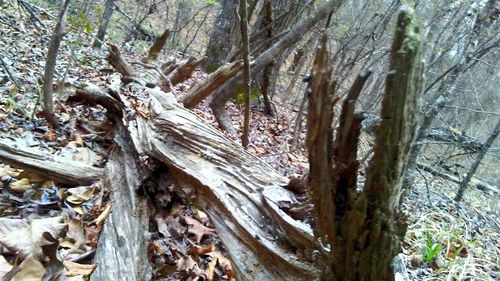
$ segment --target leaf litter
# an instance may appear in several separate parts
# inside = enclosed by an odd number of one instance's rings
[[[0,276],[7,280],[39,280],[43,277],[54,278],[62,274],[69,280],[84,280],[96,267],[92,260],[103,223],[112,210],[112,204],[109,200],[109,187],[97,183],[91,186],[71,186],[49,181],[45,178],[0,163],[0,179],[2,183],[0,198]],[[3,9],[0,14],[9,23],[0,29],[0,52],[6,65],[14,73],[17,84],[10,80],[0,67],[0,140],[100,167],[105,165],[107,151],[112,143],[111,124],[102,107],[59,103],[55,106],[62,128],[56,131],[50,128],[34,109],[40,89],[39,83],[45,60],[44,55],[49,38],[36,22],[24,20],[14,12],[7,14]],[[403,206],[411,214],[409,230],[404,243],[402,258],[412,279],[437,278],[464,279],[476,278],[471,273],[485,273],[486,279],[498,280],[500,249],[498,212],[481,212],[468,205],[457,211],[451,200],[435,189],[429,196],[432,202],[427,202],[423,191],[424,187],[421,183]],[[226,256],[222,244],[204,212],[171,194],[171,189],[162,195],[162,208],[151,218],[153,235],[148,247],[148,259],[154,267],[154,280],[231,280],[235,278],[235,272]],[[307,171],[307,155],[303,147],[290,145],[295,136],[300,144],[306,138],[303,130],[294,133],[294,126],[299,123],[304,129],[305,117],[297,120],[297,107],[277,104],[276,116],[271,118],[260,112],[259,105],[253,103],[249,152],[260,157],[284,175],[299,177]],[[73,85],[85,81],[104,86],[108,79],[109,71],[95,72],[100,66],[107,65],[104,53],[92,50],[89,46],[81,46],[79,54],[88,65],[73,66],[67,69],[63,66],[70,60],[70,46],[63,42],[56,70],[59,79],[67,71],[67,83],[56,87],[56,93],[62,102]],[[443,249],[432,263],[422,261],[421,253],[425,230],[431,232],[436,242],[443,245]],[[227,108],[236,129],[241,128],[243,107],[235,102],[229,102]],[[174,92],[181,96],[197,81],[207,75],[197,70],[192,78],[175,86]],[[208,106],[202,103],[193,110],[213,126],[218,127]],[[311,210],[285,204],[282,208],[296,211],[298,220],[310,220]],[[45,26],[54,25],[50,19],[44,18]],[[302,196],[308,192],[299,187],[298,195]],[[238,141],[238,136],[228,135],[232,139]],[[306,196],[302,203],[308,203]],[[147,112],[139,111],[146,116]]]

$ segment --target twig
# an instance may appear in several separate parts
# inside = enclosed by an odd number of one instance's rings
[[[18,89],[21,89],[21,87],[20,85],[14,77],[12,73],[10,71],[7,65],[3,59],[3,55],[2,54],[0,60],[3,67],[7,73],[11,81],[15,84]]]
[[[46,25],[42,22],[42,21],[36,14],[34,10],[35,10],[31,3],[28,3],[22,0],[18,0],[18,3],[40,24],[43,28],[43,29],[47,29]]]
[[[500,116],[500,112],[496,112],[490,111],[479,110],[463,107],[457,106],[445,105],[444,107],[448,108],[452,108],[457,109],[466,110],[471,112],[480,113],[492,115]]]

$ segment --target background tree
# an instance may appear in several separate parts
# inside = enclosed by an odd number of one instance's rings
[[[53,81],[55,70],[57,55],[61,41],[66,32],[65,28],[67,19],[67,11],[70,0],[62,1],[58,19],[52,35],[47,54],[44,71],[43,82],[43,112],[47,120],[52,125],[53,129],[58,127],[58,120],[54,113],[53,104]]]
[[[232,45],[232,39],[234,36],[235,27],[238,26],[237,12],[238,10],[238,1],[228,0],[221,0],[220,4],[220,8],[215,21],[206,50],[205,55],[207,59],[204,65],[207,72],[212,72],[225,62]]]
[[[241,137],[242,145],[245,147],[247,147],[249,143],[249,133],[250,111],[250,104],[251,82],[251,72],[249,54],[250,50],[249,47],[248,28],[247,5],[246,0],[240,0],[239,9],[239,13],[241,34],[243,49],[244,70],[245,88],[245,108],[244,115],[243,132]]]
[[[98,31],[95,39],[93,45],[94,48],[100,48],[104,40],[105,35],[109,25],[109,22],[111,18],[114,8],[114,4],[115,0],[106,0],[103,14],[102,19],[99,24]]]

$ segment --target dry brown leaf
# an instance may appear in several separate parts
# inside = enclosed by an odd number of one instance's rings
[[[64,266],[67,270],[66,275],[71,277],[74,276],[82,275],[87,276],[91,274],[96,267],[96,265],[94,264],[81,264],[73,262],[66,260],[67,261],[63,261]]]
[[[172,266],[167,264],[165,264],[155,271],[161,276],[165,276],[166,277],[176,272],[177,269],[176,266]]]
[[[16,219],[0,218],[0,244],[12,253],[18,253],[22,258],[26,258],[31,254],[37,256],[41,253],[40,244],[43,232],[48,232],[57,239],[66,227],[63,217],[52,217],[50,218],[36,219],[28,223],[20,219]]]
[[[183,216],[183,218],[185,222],[188,227],[188,234],[193,234],[195,237],[196,242],[200,243],[204,235],[212,235],[215,233],[215,229],[204,226],[202,223],[195,219],[187,216]]]
[[[40,261],[38,261],[35,257],[31,256],[30,256],[21,263],[19,267],[20,271],[14,275],[11,281],[38,281],[42,280],[42,278],[46,270]]]
[[[1,256],[0,254],[0,280],[3,280],[4,276],[9,272],[12,270],[13,266],[9,263],[7,261],[2,254]]]
[[[22,179],[10,184],[10,188],[14,191],[21,194],[32,187],[31,183],[30,183],[29,179],[25,178]]]
[[[224,273],[228,278],[228,280],[234,280],[236,275],[236,274],[233,268],[229,259],[224,256],[219,251],[216,251],[209,253],[206,255],[212,257],[212,261],[210,263],[214,262],[215,259],[222,269]],[[209,277],[209,275],[207,275],[207,279]],[[212,278],[213,278],[213,272],[212,274]],[[212,280],[210,279],[208,279],[208,280]]]
[[[180,271],[189,272],[195,269],[195,267],[199,267],[198,266],[194,260],[189,256],[185,257],[181,257],[177,262],[177,271]]]
[[[70,203],[78,205],[91,198],[94,196],[95,190],[92,186],[79,186],[81,187],[71,188],[67,190],[67,193],[72,194],[66,198],[66,201],[70,202]]]
[[[89,225],[85,227],[84,232],[85,230],[86,244],[88,245],[95,248],[97,245],[98,240],[100,232],[102,228],[103,227],[101,227],[97,225]]]
[[[87,250],[85,246],[86,239],[85,236],[82,223],[80,220],[76,219],[70,219],[68,222],[68,230],[66,234],[66,238],[68,238],[72,240],[74,244],[70,246],[72,246],[83,250]],[[62,242],[61,242],[61,247],[64,243]],[[64,244],[65,245],[71,245],[69,244]]]
[[[0,177],[7,176],[8,176],[16,178],[24,171],[20,169],[13,168],[7,165],[3,165],[1,166],[0,167]]]
[[[210,244],[208,245],[192,245],[190,249],[190,252],[195,255],[203,255],[212,252],[214,249],[214,244]]]
[[[47,141],[52,142],[56,140],[57,138],[57,136],[54,130],[49,130],[51,131],[47,131],[43,136],[43,138]]]
[[[208,264],[204,272],[205,275],[208,281],[212,281],[214,278],[215,269],[217,264],[217,260],[216,258],[212,258],[212,259]]]

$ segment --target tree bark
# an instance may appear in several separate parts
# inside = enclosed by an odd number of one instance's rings
[[[313,78],[308,89],[309,99],[307,114],[307,137],[306,141],[308,152],[310,169],[309,174],[311,190],[313,195],[316,218],[316,237],[320,237],[321,241],[325,243],[325,239],[328,235],[333,233],[332,227],[333,215],[332,209],[334,209],[331,188],[333,174],[332,165],[332,140],[333,136],[332,127],[335,82],[331,79],[331,68],[329,64],[329,50],[326,43],[326,37],[324,37],[321,46],[316,55],[313,68]]]
[[[51,124],[53,128],[58,128],[58,121],[55,115],[53,107],[53,80],[55,72],[55,67],[57,59],[57,55],[61,41],[66,32],[65,29],[67,18],[67,13],[68,7],[70,0],[66,0],[61,3],[61,8],[59,13],[58,22],[57,22],[52,35],[47,54],[44,71],[43,82],[43,103],[44,107],[43,112],[46,119]]]
[[[205,55],[207,59],[203,66],[205,70],[210,73],[214,71],[222,64],[226,62],[226,59],[233,43],[233,31],[235,26],[237,26],[237,21],[238,1],[232,0],[223,0],[219,3],[221,7],[215,21],[206,50]]]
[[[250,104],[251,82],[251,74],[249,54],[250,50],[249,47],[248,32],[247,11],[247,7],[246,0],[239,0],[240,4],[239,9],[240,24],[242,41],[243,47],[244,75],[245,83],[245,103],[243,129],[241,139],[243,147],[247,147],[249,143],[249,134],[250,112]]]
[[[141,107],[141,111],[126,120],[118,116],[112,119],[118,124],[120,138],[128,141],[116,141],[121,147],[124,142],[132,149],[122,149],[124,154],[130,155],[137,160],[146,156],[152,161],[156,160],[167,165],[170,175],[183,187],[194,192],[194,200],[204,209],[211,218],[223,242],[241,280],[315,280],[319,275],[318,267],[312,261],[313,253],[317,247],[312,235],[312,231],[307,225],[288,216],[279,207],[282,202],[294,202],[294,196],[282,186],[287,185],[287,180],[259,159],[249,154],[239,145],[229,140],[217,130],[207,125],[193,113],[177,103],[173,95],[156,89],[146,88],[141,85],[159,80],[158,72],[150,70],[135,78],[125,89],[113,91],[115,97],[99,98],[105,107],[111,107],[108,112],[113,112],[117,101],[124,110],[131,110],[125,106],[138,94],[137,104],[143,102],[146,94],[148,102]],[[110,239],[105,249],[121,246],[126,256],[143,252],[143,248],[137,248],[138,230],[130,235],[136,240]],[[103,272],[98,276],[112,276],[115,272],[112,267],[123,262],[114,258],[109,262],[104,258],[110,255],[101,255],[99,262],[107,272]],[[129,190],[135,190],[137,184],[130,185],[129,178],[136,179],[138,167],[130,168],[127,184]],[[128,272],[145,272],[142,264],[135,261],[129,265],[135,267]],[[112,234],[120,233],[120,227],[116,225],[109,225]],[[125,61],[116,61],[111,65],[125,65]],[[123,60],[122,56],[111,56],[110,59]],[[126,229],[133,229],[128,221]],[[136,279],[143,280],[146,275],[142,275]],[[140,202],[133,197],[132,202]]]
[[[402,182],[410,148],[414,138],[421,83],[420,40],[420,31],[416,25],[413,12],[407,9],[401,12],[398,18],[397,29],[391,51],[390,71],[386,79],[386,85],[381,114],[382,122],[377,132],[373,159],[369,166],[364,190],[358,193],[354,190],[356,169],[346,174],[346,179],[351,190],[341,190],[347,188],[337,183],[333,191],[335,203],[335,234],[332,238],[333,258],[332,270],[335,280],[394,280],[394,274],[391,265],[393,259],[400,250],[400,245],[406,230],[405,220],[400,208],[402,189]],[[351,124],[353,137],[360,132],[360,121],[355,118]],[[349,164],[342,160],[334,159],[336,167]],[[351,163],[356,164],[354,151],[348,149],[350,155]],[[352,140],[345,143],[349,147]]]
[[[271,64],[265,67],[262,76],[261,87],[261,91],[263,98],[264,108],[264,112],[268,115],[272,116],[273,114],[270,98],[270,88],[271,76],[273,72],[273,62]],[[262,22],[263,26],[272,25],[272,1],[270,0],[266,0],[264,3],[264,13]],[[266,40],[271,40],[273,36],[273,30],[272,26],[271,26],[266,33]],[[271,41],[265,45],[268,49],[271,45]]]
[[[114,4],[115,0],[106,0],[105,5],[105,9],[103,15],[102,21],[100,23],[96,37],[93,43],[93,48],[101,48],[103,42],[106,34],[109,23],[110,20],[113,12]]]

